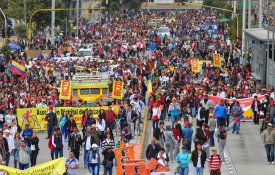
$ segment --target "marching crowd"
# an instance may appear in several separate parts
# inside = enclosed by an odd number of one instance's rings
[[[211,175],[221,174],[221,167],[224,160],[224,148],[226,143],[228,127],[233,123],[232,133],[240,134],[240,121],[243,111],[237,99],[252,97],[255,99],[251,107],[254,113],[254,124],[259,124],[259,118],[262,110],[265,118],[261,127],[268,157],[268,162],[274,164],[274,153],[275,135],[271,128],[275,125],[274,88],[267,89],[259,88],[251,75],[250,57],[246,61],[245,65],[240,64],[241,54],[241,43],[239,39],[232,41],[228,38],[228,24],[218,22],[223,15],[218,11],[205,8],[197,10],[165,11],[147,13],[141,12],[131,13],[126,9],[116,16],[107,16],[98,23],[94,24],[83,20],[78,38],[63,34],[56,37],[55,43],[51,43],[40,35],[33,38],[36,44],[54,46],[49,56],[42,51],[36,59],[28,57],[25,52],[21,53],[13,52],[6,58],[0,58],[0,128],[0,144],[2,160],[2,164],[9,165],[11,155],[14,155],[14,167],[26,170],[29,166],[35,166],[39,151],[39,139],[38,134],[26,125],[23,130],[17,124],[16,109],[32,107],[49,107],[49,111],[46,116],[48,145],[52,160],[62,156],[66,141],[70,150],[66,164],[67,174],[75,175],[79,166],[81,146],[84,150],[83,155],[84,165],[92,175],[98,175],[102,164],[105,174],[111,175],[115,164],[114,148],[119,147],[121,142],[129,142],[140,133],[139,125],[143,123],[143,109],[148,108],[148,119],[152,120],[153,138],[146,151],[146,157],[149,161],[152,158],[157,159],[161,165],[169,167],[169,162],[175,162],[179,164],[175,171],[181,175],[189,175],[189,162],[193,162],[193,175],[202,175],[207,165]],[[87,111],[83,113],[81,128],[78,128],[74,116],[65,111],[58,117],[53,109],[62,106],[87,107],[86,101],[65,101],[59,99],[58,88],[62,79],[70,80],[75,73],[79,72],[78,67],[82,67],[87,74],[92,71],[109,72],[112,88],[112,81],[119,79],[125,82],[125,90],[123,99],[110,102],[106,111],[101,110],[98,116],[94,116]],[[102,59],[100,62],[93,59],[64,61],[54,61],[54,58],[62,58],[70,56],[77,56],[77,48],[66,49],[61,52],[65,42],[79,43],[80,47],[84,46],[88,43],[94,43],[92,57]],[[197,58],[201,60],[213,61],[213,53],[219,53],[223,58],[223,65],[219,67],[204,63],[199,73],[192,72],[190,59]],[[29,68],[24,76],[12,74],[8,69],[12,59]],[[156,28],[146,25],[153,19],[160,19],[158,24],[168,26],[171,34],[162,36],[157,35]],[[116,141],[113,131],[115,121],[119,126],[121,139]],[[208,94],[224,98],[217,106],[209,99]],[[148,91],[147,80],[151,80],[153,89],[148,98],[145,97]],[[261,102],[256,98],[261,95],[266,95],[265,99]],[[119,65],[113,72],[109,71],[111,65]],[[234,99],[232,105],[225,99]],[[21,47],[27,46],[26,42],[21,42]],[[155,48],[149,52],[152,44]]]

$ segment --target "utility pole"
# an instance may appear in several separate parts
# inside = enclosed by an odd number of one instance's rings
[[[244,45],[245,47],[245,35],[244,31],[246,27],[246,0],[243,0],[243,13],[242,28],[242,56],[240,62],[242,65],[243,61],[243,57],[245,52],[244,47],[245,49]]]
[[[248,0],[248,28],[251,28],[251,7],[252,3],[251,5],[251,0]],[[245,4],[245,6],[246,6],[246,5]]]
[[[76,36],[78,39],[78,35],[79,29],[78,31],[79,21],[79,10],[77,10],[76,13]],[[79,7],[79,0],[77,0],[76,8],[78,9]]]
[[[263,27],[262,26],[263,13],[262,12],[262,7],[263,3],[262,5],[262,0],[259,0],[259,28]]]
[[[147,0],[147,12],[149,12],[149,0]]]
[[[55,11],[52,11],[51,14],[51,31],[52,37],[51,35],[52,44],[54,44],[55,30]],[[55,9],[55,0],[52,0],[52,9]]]

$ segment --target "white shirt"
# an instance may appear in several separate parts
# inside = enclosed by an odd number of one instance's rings
[[[152,110],[152,116],[153,116],[157,115],[160,119],[161,111],[159,108],[155,108],[155,106]]]
[[[86,142],[86,147],[85,148],[86,150],[90,150],[92,145],[91,144],[91,136],[88,136]]]
[[[201,155],[203,153],[201,153],[199,154],[198,155],[198,159],[197,166],[198,168],[202,167],[201,162]]]
[[[14,148],[14,140],[12,136],[10,134],[9,137],[3,136],[7,139],[9,150],[10,154],[11,152]]]
[[[12,120],[16,118],[16,116],[12,114],[13,115],[7,114],[5,117],[6,124],[7,122],[9,126],[12,124]]]
[[[102,119],[101,125],[100,123],[97,119],[96,123],[96,127],[98,127],[100,131],[104,131],[106,126],[106,123],[104,119]]]

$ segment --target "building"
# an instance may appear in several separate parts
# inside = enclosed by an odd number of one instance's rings
[[[256,80],[262,84],[265,84],[268,88],[269,84],[275,87],[275,59],[274,52],[272,55],[272,36],[273,32],[269,31],[269,40],[268,37],[268,30],[263,28],[253,28],[251,29],[244,29],[245,37],[243,45],[244,43],[244,49],[245,51],[251,48],[252,56],[251,64],[252,70],[252,75]],[[246,64],[247,60],[245,58],[243,61],[242,59],[242,64]],[[275,42],[274,40],[274,44],[275,46]]]

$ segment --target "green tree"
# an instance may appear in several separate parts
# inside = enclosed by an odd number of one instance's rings
[[[112,11],[116,11],[120,9],[120,6],[118,2],[112,2],[109,7],[108,9]]]
[[[141,1],[139,0],[130,0],[132,1],[127,1],[127,2],[126,6],[132,9],[137,10],[141,8]]]
[[[4,59],[6,61],[10,60],[9,59],[10,49],[8,45],[3,45],[1,49],[1,53],[3,53]]]
[[[21,38],[23,38],[27,36],[26,33],[27,35],[27,26],[24,24],[20,24],[16,26],[15,29],[16,35],[20,37]]]

